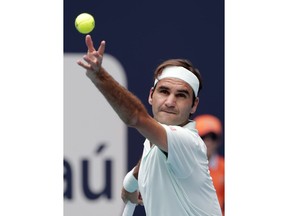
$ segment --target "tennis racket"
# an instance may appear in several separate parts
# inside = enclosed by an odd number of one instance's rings
[[[125,206],[123,212],[122,216],[133,216],[134,211],[136,206],[136,204],[129,201],[128,201]]]

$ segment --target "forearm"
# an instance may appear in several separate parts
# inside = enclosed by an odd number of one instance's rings
[[[138,180],[138,175],[140,167],[141,161],[141,159],[140,159],[137,164],[134,168],[133,172],[133,176]]]
[[[138,174],[140,166],[141,160],[142,159],[140,159],[136,166],[130,171],[127,173],[123,181],[123,187],[126,191],[131,193],[137,190],[138,188]]]
[[[146,109],[139,99],[125,88],[118,83],[104,68],[101,68],[99,72],[87,75],[103,95],[125,124],[129,126],[134,126],[138,123],[139,116],[148,115]]]

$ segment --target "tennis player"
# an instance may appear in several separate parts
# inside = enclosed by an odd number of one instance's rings
[[[158,66],[155,72],[155,82],[150,91],[148,100],[152,107],[153,117],[149,115],[145,107],[138,98],[122,86],[101,66],[105,48],[105,41],[101,42],[97,51],[94,47],[91,36],[87,35],[85,39],[88,50],[87,54],[83,57],[84,61],[79,60],[78,64],[86,69],[86,74],[107,100],[125,124],[136,129],[146,138],[144,145],[141,161],[134,169],[127,174],[124,180],[124,186],[128,193],[122,193],[122,199],[128,199],[132,202],[137,202],[138,190],[141,194],[145,210],[147,216],[206,216],[210,215],[221,216],[221,211],[213,183],[209,173],[206,146],[198,134],[194,122],[189,118],[196,110],[199,103],[198,93],[203,88],[199,71],[193,67],[189,61],[180,59],[172,59],[164,62]]]

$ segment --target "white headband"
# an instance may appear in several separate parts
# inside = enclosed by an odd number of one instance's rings
[[[199,85],[199,81],[197,77],[189,70],[181,66],[169,66],[165,68],[164,68],[160,76],[159,76],[155,79],[154,86],[156,85],[159,80],[166,78],[177,78],[182,80],[186,82],[190,85],[193,90],[196,97],[197,97],[198,93]]]

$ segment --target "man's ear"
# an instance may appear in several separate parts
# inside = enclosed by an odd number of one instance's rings
[[[152,105],[152,97],[154,92],[154,88],[152,87],[151,87],[148,100],[149,104]]]
[[[199,102],[199,97],[196,97],[194,103],[192,108],[191,106],[191,109],[190,114],[194,114],[196,112]]]

